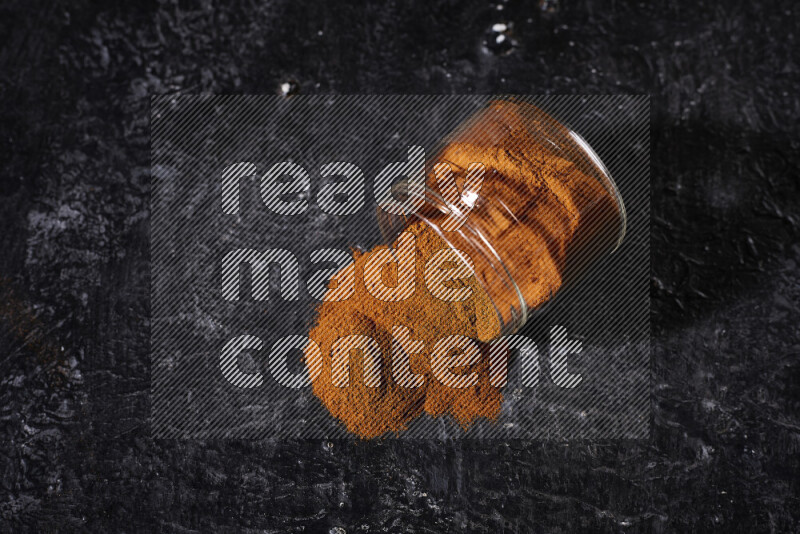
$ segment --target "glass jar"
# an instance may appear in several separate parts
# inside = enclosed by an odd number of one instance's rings
[[[580,135],[531,104],[509,100],[495,100],[475,114],[447,137],[426,165],[426,184],[422,206],[410,217],[391,216],[379,209],[378,220],[384,237],[389,243],[413,221],[422,221],[450,246],[463,261],[470,259],[476,276],[497,311],[502,335],[512,333],[525,324],[531,311],[543,306],[556,293],[586,273],[594,262],[618,249],[625,235],[626,215],[624,204],[617,187],[600,158]]]

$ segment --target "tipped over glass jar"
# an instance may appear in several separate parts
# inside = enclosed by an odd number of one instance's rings
[[[421,221],[441,238],[468,265],[489,297],[497,313],[501,334],[513,333],[526,323],[531,311],[541,307],[559,291],[585,274],[596,261],[616,250],[625,238],[626,212],[619,190],[599,157],[580,135],[531,104],[509,100],[494,100],[468,119],[449,136],[426,164],[425,187],[417,190],[423,197],[420,208],[410,216],[393,216],[379,209],[378,218],[384,238],[390,242],[413,222]]]

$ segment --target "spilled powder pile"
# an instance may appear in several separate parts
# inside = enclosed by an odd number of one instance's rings
[[[446,246],[437,236],[421,223],[413,223],[407,231],[416,236],[416,288],[410,299],[396,302],[383,302],[372,296],[357,275],[354,296],[340,302],[323,302],[318,309],[318,320],[308,336],[318,344],[323,356],[322,372],[313,383],[313,392],[334,416],[345,424],[347,430],[363,438],[377,437],[387,432],[403,430],[408,422],[425,412],[431,415],[450,414],[465,427],[477,417],[493,418],[498,414],[502,397],[500,391],[488,384],[488,345],[482,344],[480,363],[463,369],[464,373],[478,372],[481,380],[472,387],[456,389],[439,384],[432,375],[429,361],[430,349],[443,336],[458,334],[475,339],[496,337],[500,332],[496,313],[488,296],[471,277],[464,282],[472,289],[472,297],[462,302],[447,302],[434,297],[422,281],[424,266],[432,254]],[[381,350],[380,386],[368,387],[364,380],[365,358],[363,351],[353,350],[350,354],[350,377],[348,387],[337,387],[332,380],[331,349],[337,338],[355,334],[373,338]],[[392,326],[403,326],[409,329],[411,338],[424,341],[426,351],[410,355],[410,371],[425,376],[425,383],[420,387],[406,388],[399,385],[393,375]],[[355,254],[355,273],[362,273],[369,254]]]
[[[321,373],[313,380],[313,392],[332,415],[342,422],[349,432],[366,439],[405,430],[409,422],[424,413],[434,416],[448,415],[466,429],[478,418],[495,419],[501,410],[502,392],[489,383],[489,341],[501,335],[501,318],[507,322],[516,294],[497,289],[496,270],[475,251],[473,241],[455,233],[446,235],[451,244],[472,258],[475,276],[448,282],[449,287],[470,287],[472,296],[460,302],[447,302],[432,295],[425,283],[425,265],[434,253],[450,246],[426,223],[411,218],[404,229],[415,236],[416,289],[408,299],[387,303],[372,296],[363,282],[364,264],[379,247],[365,254],[355,253],[354,262],[333,277],[332,287],[347,274],[355,276],[355,293],[345,301],[320,303],[309,337],[317,343],[322,353]],[[496,100],[461,127],[437,154],[433,161],[450,163],[458,189],[462,192],[469,163],[482,163],[487,171],[478,196],[491,202],[476,204],[467,221],[479,228],[500,254],[531,309],[549,300],[561,287],[575,263],[584,263],[613,240],[618,226],[608,224],[619,216],[616,201],[597,179],[568,160],[569,155],[553,151],[537,134],[543,128],[562,127],[531,105]],[[475,364],[455,368],[454,374],[478,374],[478,383],[461,389],[445,386],[434,376],[429,357],[435,342],[449,335],[461,335],[479,341],[480,357]],[[331,350],[336,339],[356,334],[374,339],[380,349],[380,384],[375,388],[364,383],[365,356],[361,350],[350,350],[348,386],[339,388],[333,381]],[[412,339],[424,342],[424,351],[410,355],[410,371],[425,378],[421,387],[402,387],[393,375],[392,330],[396,325],[408,328]],[[381,275],[386,286],[397,285],[397,274],[385,269]],[[434,172],[428,172],[427,185],[430,190],[439,190]],[[429,220],[438,216],[434,213],[426,213]],[[328,290],[332,297],[337,289]]]

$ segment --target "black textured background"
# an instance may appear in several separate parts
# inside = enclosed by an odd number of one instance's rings
[[[0,531],[194,532],[570,531],[692,531],[791,532],[799,529],[800,429],[800,341],[796,326],[800,304],[800,238],[798,12],[793,2],[624,2],[418,2],[378,2],[358,7],[331,2],[127,2],[117,6],[85,1],[49,2],[5,1],[0,8],[0,253],[0,440]],[[152,441],[148,429],[148,297],[149,95],[162,92],[267,93],[282,89],[302,93],[652,93],[652,240],[653,428],[650,442],[569,443],[489,442],[424,443]],[[490,27],[513,22],[502,44]]]

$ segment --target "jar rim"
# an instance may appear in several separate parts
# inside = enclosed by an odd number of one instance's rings
[[[490,296],[490,300],[499,320],[501,328],[501,335],[513,333],[520,327],[526,323],[528,318],[528,306],[521,289],[493,244],[473,225],[470,219],[466,218],[455,232],[462,232],[462,228],[466,227],[470,235],[466,237],[479,239],[482,246],[476,249],[488,260],[489,266],[496,272],[502,275],[502,283],[507,283],[515,294],[519,305],[516,310],[511,310],[511,321],[506,321],[494,298],[491,298],[492,288],[487,286],[480,277],[475,276],[476,280]],[[455,246],[447,234],[455,233],[445,231],[430,217],[421,212],[417,212],[413,216],[423,222],[436,233],[438,237],[454,251],[462,262],[467,263],[459,252],[466,254]],[[443,214],[450,214],[451,205],[438,193],[426,188],[424,195],[427,204],[434,207]]]

